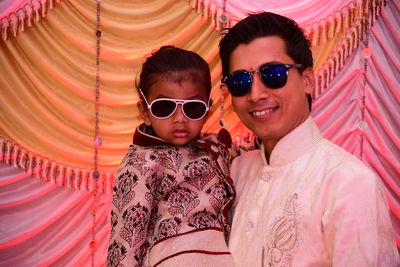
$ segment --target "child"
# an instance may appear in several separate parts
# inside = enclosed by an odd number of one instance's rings
[[[230,136],[226,131],[220,131],[218,136],[210,135],[199,138],[211,103],[210,96],[211,86],[209,66],[200,56],[192,52],[170,46],[166,46],[161,48],[145,61],[142,68],[138,89],[141,100],[138,104],[139,111],[144,122],[135,131],[133,142],[117,173],[113,197],[111,238],[108,253],[108,266],[233,266],[233,262],[227,246],[227,239],[230,229],[227,214],[235,195],[228,167],[229,158]]]

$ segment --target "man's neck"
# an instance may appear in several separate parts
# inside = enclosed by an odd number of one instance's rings
[[[278,141],[265,140],[267,141],[263,141],[263,143],[265,151],[265,157],[267,161],[268,165],[269,163],[271,154]]]
[[[270,163],[270,158],[272,153],[279,141],[283,138],[284,138],[291,133],[306,121],[308,117],[306,118],[294,128],[279,138],[271,138],[269,139],[267,138],[263,140],[262,141],[264,147],[265,155],[266,160],[269,165]]]

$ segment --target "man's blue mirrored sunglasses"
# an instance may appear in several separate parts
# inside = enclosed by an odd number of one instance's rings
[[[291,68],[300,68],[304,67],[300,64],[275,64],[267,63],[260,66],[259,70],[250,71],[240,71],[234,72],[223,78],[222,82],[226,84],[230,92],[234,96],[241,96],[245,95],[250,92],[253,81],[253,76],[256,72],[259,74],[262,82],[269,88],[273,89],[277,89],[282,87],[286,84],[288,76],[288,70]]]

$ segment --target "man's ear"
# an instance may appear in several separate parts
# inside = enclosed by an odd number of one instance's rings
[[[144,122],[146,126],[151,126],[151,122],[150,117],[151,116],[150,112],[147,108],[146,104],[142,101],[140,99],[137,103],[137,107],[139,111],[140,115],[140,116]]]
[[[308,67],[303,73],[303,77],[305,93],[310,95],[314,92],[315,86],[316,85],[314,72],[312,67]]]

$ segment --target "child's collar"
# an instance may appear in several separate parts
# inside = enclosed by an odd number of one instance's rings
[[[136,128],[133,138],[133,144],[141,146],[146,146],[165,145],[170,145],[169,143],[158,137],[151,126],[147,126],[143,123]]]

